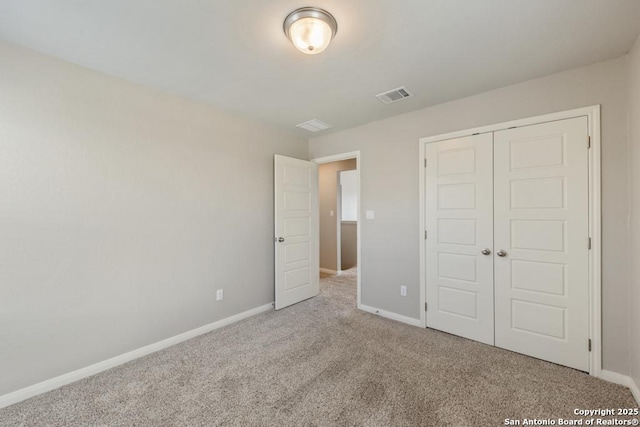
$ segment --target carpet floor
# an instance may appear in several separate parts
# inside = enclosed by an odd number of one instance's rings
[[[582,418],[573,414],[574,409],[628,408],[637,406],[629,390],[574,370],[429,329],[414,327],[359,311],[355,307],[355,272],[343,276],[322,278],[320,296],[279,311],[266,312],[50,392],[0,410],[0,426],[325,426],[340,425],[385,426],[502,426],[506,418]]]

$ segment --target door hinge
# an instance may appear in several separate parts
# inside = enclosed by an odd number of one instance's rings
[[[427,303],[426,301],[424,307],[425,311],[427,311],[427,305],[428,307]]]
[[[426,169],[427,165],[427,158],[425,158],[424,161],[424,166]]]
[[[591,352],[592,350],[592,341],[590,338],[588,341],[588,351]]]
[[[592,248],[592,240],[589,236],[588,243],[588,249],[591,250]]]
[[[427,230],[425,230],[424,233],[424,238],[426,241],[427,237]]]
[[[591,138],[589,135],[587,138],[587,143],[588,147],[586,148],[590,149],[591,147]]]

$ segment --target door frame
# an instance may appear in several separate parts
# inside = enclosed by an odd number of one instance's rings
[[[602,374],[602,331],[601,320],[602,316],[601,271],[601,250],[602,246],[601,229],[601,144],[600,121],[600,104],[586,107],[531,117],[427,137],[419,138],[419,187],[420,231],[419,235],[420,243],[420,308],[426,305],[426,268],[425,261],[426,247],[425,238],[426,228],[425,181],[426,177],[425,168],[425,145],[429,143],[472,135],[478,133],[494,132],[511,128],[586,116],[588,121],[588,135],[590,139],[590,147],[588,155],[588,174],[589,198],[588,208],[589,236],[591,240],[591,249],[589,253],[589,310],[589,334],[592,346],[589,356],[589,374],[598,377]],[[422,327],[426,327],[426,311],[421,309],[420,321]]]
[[[337,275],[342,275],[342,265],[341,261],[342,255],[341,241],[342,207],[342,202],[341,185],[340,181],[341,175],[339,174],[343,171],[338,170],[340,171],[336,171],[336,213],[335,211],[336,225],[336,267]]]
[[[319,165],[322,164],[351,159],[356,159],[356,166],[357,188],[358,192],[357,199],[358,206],[357,227],[356,226],[357,237],[356,241],[357,245],[357,308],[360,309],[361,305],[361,273],[362,269],[361,242],[361,225],[362,221],[361,208],[361,169],[360,150],[311,159],[311,161]],[[339,219],[342,216],[336,211],[336,215]],[[338,246],[340,243],[338,240]]]

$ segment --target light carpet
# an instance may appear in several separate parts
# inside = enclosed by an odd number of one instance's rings
[[[580,418],[573,415],[573,409],[636,407],[629,389],[591,377],[584,373],[436,331],[410,326],[359,311],[355,307],[355,271],[342,276],[322,278],[319,296],[282,310],[263,313],[102,373],[0,410],[0,426],[298,426],[364,425],[371,426],[503,426],[505,418]]]

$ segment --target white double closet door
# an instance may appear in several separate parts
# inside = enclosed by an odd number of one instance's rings
[[[478,341],[585,371],[589,371],[588,214],[588,130],[586,117],[573,118],[426,144],[425,150],[427,161],[425,189],[426,263],[427,326]]]

